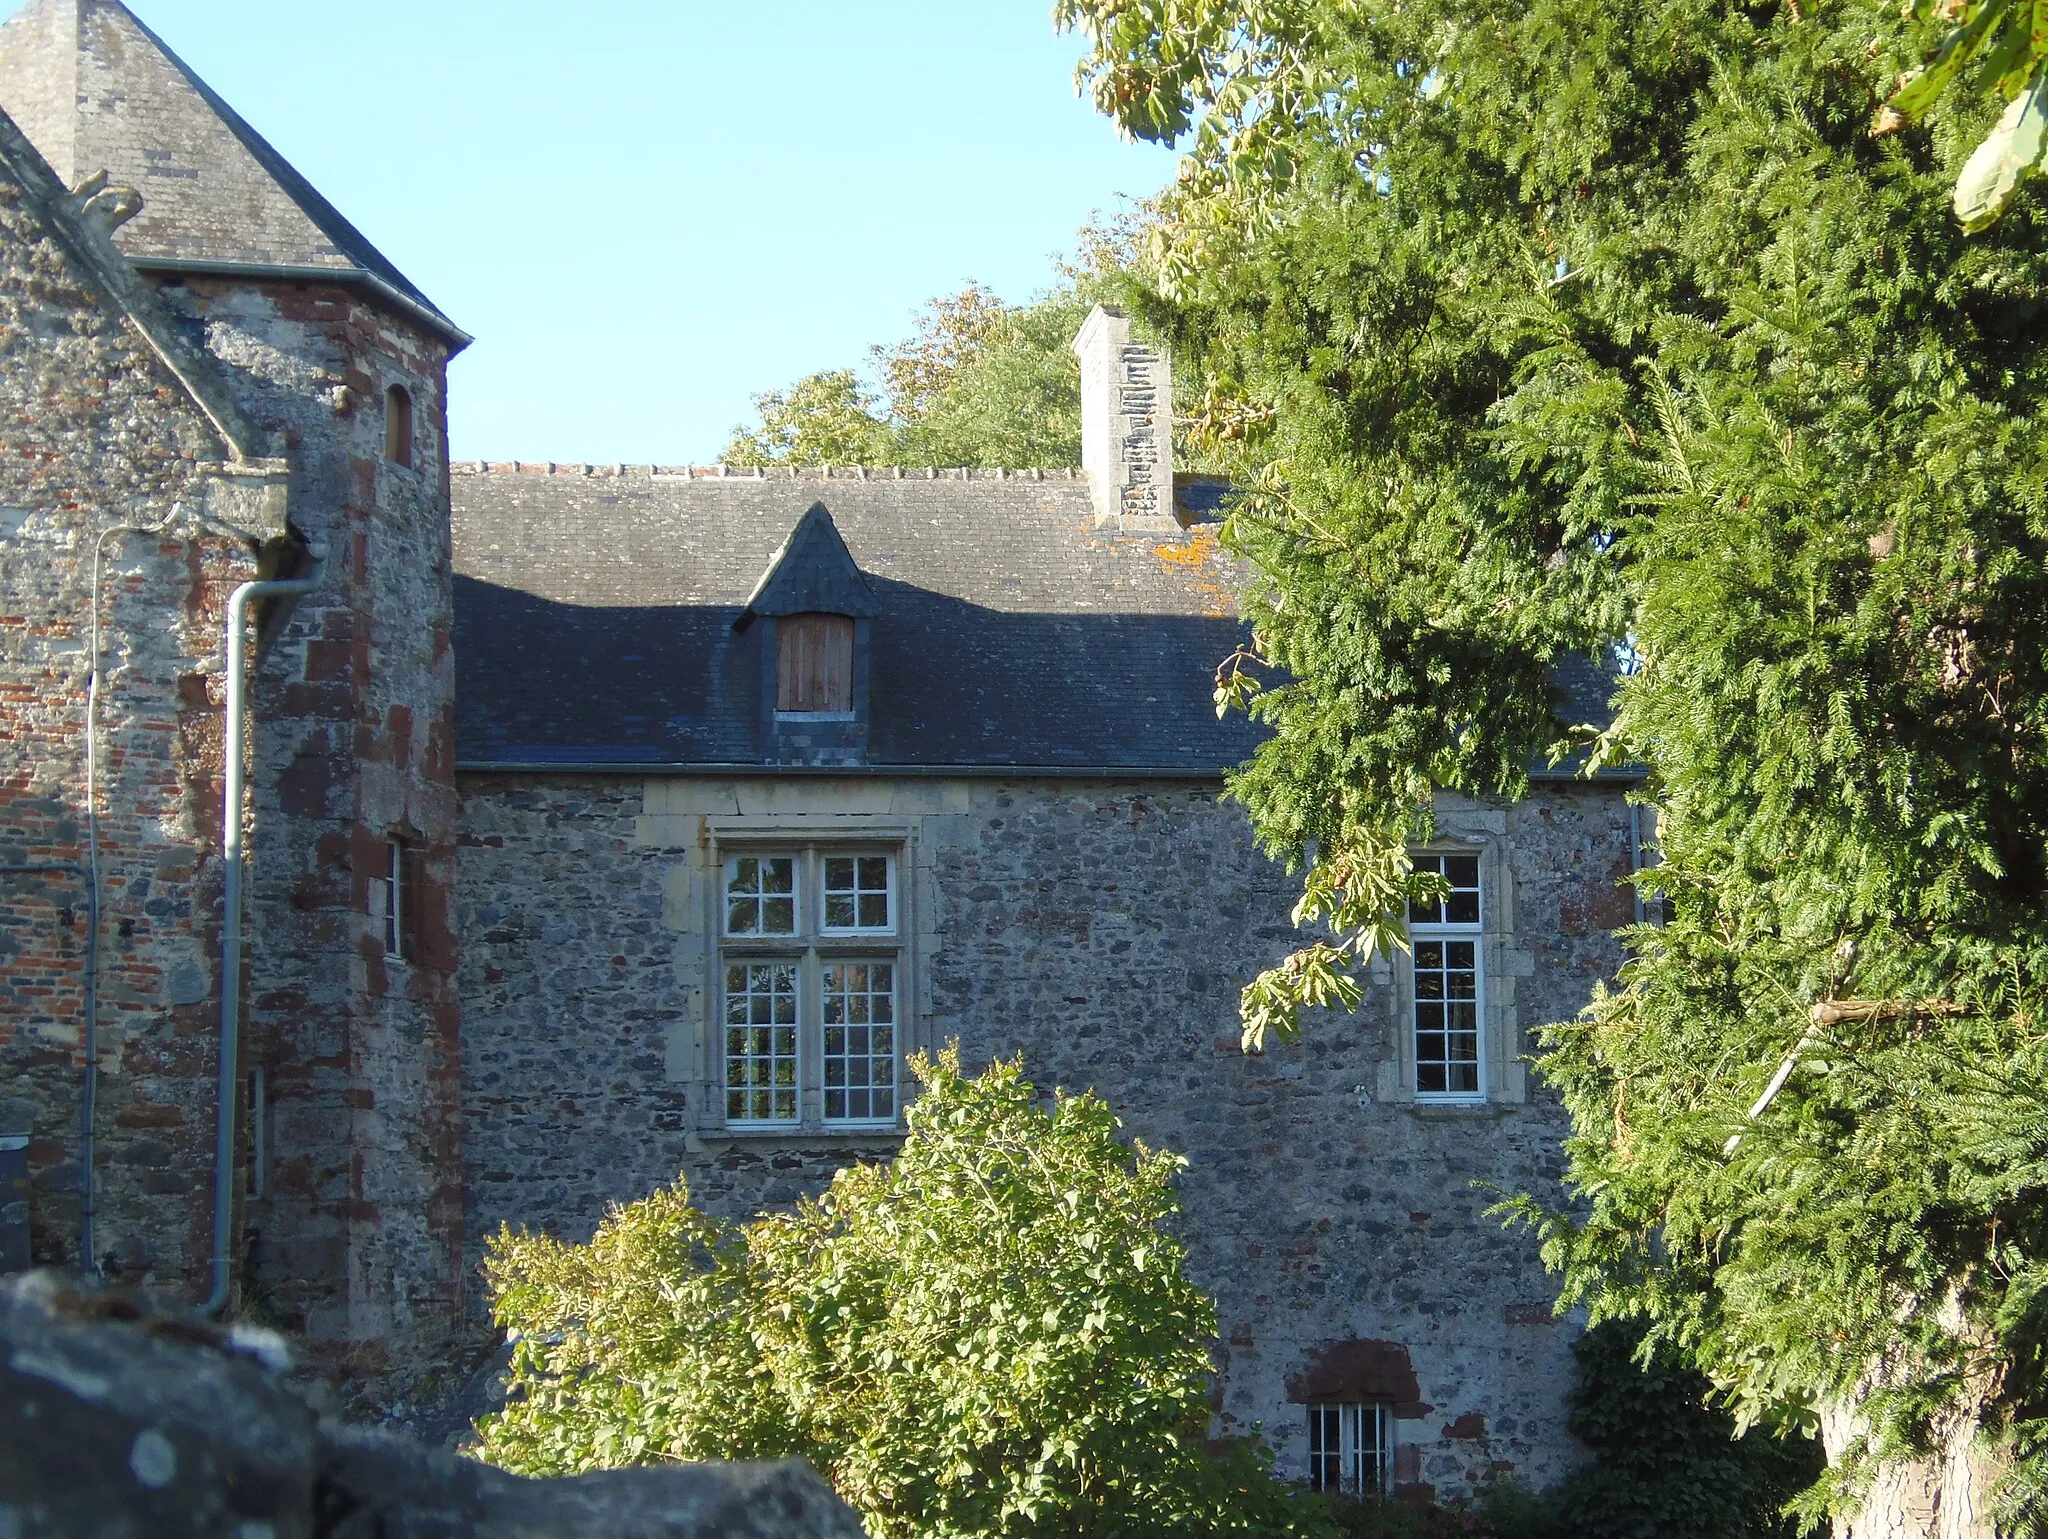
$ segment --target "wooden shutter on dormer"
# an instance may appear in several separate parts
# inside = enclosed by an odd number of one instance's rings
[[[778,663],[777,711],[851,714],[855,623],[851,617],[817,613],[784,616],[777,621]]]

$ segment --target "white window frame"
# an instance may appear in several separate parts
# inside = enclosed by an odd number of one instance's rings
[[[734,840],[717,848],[712,892],[716,911],[710,1084],[716,1123],[733,1133],[858,1132],[896,1129],[902,1113],[906,1030],[911,1012],[908,931],[903,910],[902,847],[854,837],[845,838]],[[729,1023],[728,968],[770,962],[796,968],[795,1112],[786,1118],[735,1117],[733,1096],[751,1087],[730,1085],[729,1030],[746,1023]],[[872,1031],[880,1022],[826,1022],[833,998],[827,987],[831,970],[843,966],[890,967],[889,1075],[886,1084],[874,1082],[872,1045],[867,1053],[826,1053],[827,1032],[835,1028]],[[731,930],[729,890],[742,860],[790,859],[792,866],[794,928],[791,933]],[[888,910],[887,925],[850,928],[825,926],[827,859],[884,858]],[[886,1090],[891,1110],[880,1116],[828,1116],[833,1090]],[[870,1085],[827,1084],[835,1061],[849,1069],[862,1058],[870,1064]]]
[[[727,856],[721,864],[719,894],[720,911],[719,928],[725,939],[770,942],[790,942],[803,935],[803,858],[800,852],[783,850],[739,851]],[[733,885],[740,865],[749,860],[755,863],[755,887],[736,896],[755,905],[756,928],[735,930],[732,926]],[[763,863],[786,860],[792,866],[788,894],[767,887],[761,878]],[[791,924],[788,930],[770,930],[762,924],[767,904],[782,900],[786,895],[791,907]]]
[[[1337,1492],[1357,1497],[1386,1495],[1391,1487],[1394,1462],[1394,1419],[1392,1406],[1382,1401],[1319,1401],[1308,1404],[1308,1472],[1311,1489]]]
[[[820,874],[818,926],[819,934],[835,938],[861,936],[892,936],[898,933],[900,912],[897,874],[900,862],[893,853],[855,850],[834,850],[820,846],[816,863]],[[860,924],[859,897],[875,891],[860,886],[860,866],[863,861],[879,859],[885,863],[884,886],[888,920],[879,927]],[[855,904],[855,923],[850,926],[834,926],[829,921],[830,898],[836,892],[852,892]],[[836,890],[828,885],[828,862],[836,859],[852,859],[855,863],[854,888]]]
[[[1407,1057],[1416,1101],[1421,1104],[1479,1104],[1489,1100],[1489,1034],[1486,918],[1493,895],[1489,892],[1488,863],[1484,850],[1460,847],[1423,850],[1412,856],[1418,868],[1455,859],[1470,859],[1474,864],[1478,913],[1471,922],[1449,920],[1447,906],[1438,910],[1448,916],[1442,920],[1417,920],[1411,908],[1409,920],[1409,986],[1406,1010]],[[1422,1089],[1421,1024],[1422,997],[1420,948],[1426,944],[1468,944],[1472,947],[1474,1061],[1475,1088],[1431,1090]],[[1446,1086],[1456,1060],[1445,1059]],[[1450,971],[1447,958],[1442,971]],[[1449,997],[1443,1001],[1448,1012]]]

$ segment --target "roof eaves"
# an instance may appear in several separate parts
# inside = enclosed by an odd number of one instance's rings
[[[1229,769],[1179,766],[935,764],[780,765],[757,762],[570,760],[457,760],[458,773],[631,775],[654,776],[905,778],[1125,779],[1207,782],[1221,780]]]
[[[320,283],[360,287],[407,317],[435,332],[450,344],[452,358],[475,340],[434,307],[411,296],[368,268],[356,267],[280,264],[153,256],[137,256],[128,259],[137,270]]]

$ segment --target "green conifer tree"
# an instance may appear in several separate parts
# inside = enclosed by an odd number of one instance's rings
[[[1895,0],[1063,0],[1094,49],[1083,76],[1128,131],[1190,143],[1130,300],[1206,380],[1192,432],[1244,488],[1226,536],[1253,564],[1255,649],[1224,664],[1218,702],[1249,706],[1275,735],[1232,782],[1272,854],[1306,871],[1303,910],[1333,931],[1246,990],[1247,1034],[1293,1030],[1301,1007],[1355,1003],[1351,971],[1371,948],[1395,943],[1437,791],[1516,798],[1532,763],[1559,746],[1643,764],[1662,835],[1665,924],[1631,933],[1629,966],[1582,1020],[1551,1030],[1543,1070],[1570,1107],[1576,1213],[1544,1216],[1547,1254],[1595,1316],[1638,1316],[1702,1367],[1743,1420],[1820,1424],[1832,1471],[1811,1496],[1867,1533],[1988,1533],[1957,1514],[1973,1503],[2014,1535],[2048,1524],[2048,1033],[2048,437],[2039,415],[2048,374],[2048,217],[2025,185],[1985,234],[1964,233],[1952,194],[2003,104],[1974,77],[1899,116],[1896,91],[1971,7],[1903,16]],[[1559,662],[1623,657],[1612,722],[1562,731],[1549,682]],[[1948,1481],[1941,1521],[1911,1517],[1915,1481]]]

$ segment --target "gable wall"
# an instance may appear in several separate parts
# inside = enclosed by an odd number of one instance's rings
[[[318,590],[302,601],[257,675],[248,930],[252,957],[245,1061],[267,1076],[264,1191],[247,1205],[249,1286],[280,1319],[322,1344],[355,1344],[357,1369],[426,1354],[461,1311],[459,1161],[455,1100],[458,1019],[448,907],[454,841],[452,615],[446,458],[445,345],[342,288],[190,277],[163,285],[162,296],[222,365],[246,413],[264,428],[285,433],[295,449],[294,519],[302,536],[329,548]],[[414,854],[414,957],[388,963],[368,884],[384,872],[386,837],[403,833]],[[402,383],[415,398],[415,469],[384,464],[384,390]]]
[[[586,1238],[608,1202],[634,1199],[683,1172],[706,1207],[738,1217],[817,1191],[843,1161],[889,1152],[874,1136],[723,1136],[709,1075],[713,842],[755,833],[873,833],[906,841],[918,1010],[912,1042],[958,1040],[971,1064],[1021,1051],[1037,1083],[1099,1090],[1134,1135],[1189,1156],[1182,1187],[1194,1274],[1218,1299],[1223,1337],[1219,1431],[1264,1429],[1290,1470],[1305,1460],[1303,1395],[1369,1361],[1378,1381],[1414,1374],[1401,1393],[1401,1481],[1454,1493],[1506,1467],[1541,1484],[1577,1455],[1562,1426],[1571,1332],[1548,1315],[1554,1293],[1526,1235],[1503,1232],[1473,1182],[1554,1193],[1565,1121],[1551,1099],[1518,1100],[1506,1073],[1500,1102],[1483,1108],[1418,1108],[1400,1098],[1395,970],[1380,965],[1357,1018],[1313,1023],[1305,1042],[1250,1059],[1238,1051],[1237,989],[1292,944],[1293,882],[1254,851],[1242,813],[1218,801],[1214,783],[1134,780],[598,778],[466,775],[460,876],[467,1185],[472,1253],[503,1222]],[[1443,823],[1498,853],[1504,930],[1489,941],[1507,1054],[1526,1051],[1529,1027],[1572,1014],[1619,956],[1611,931],[1630,920],[1628,809],[1610,788],[1563,787],[1509,809],[1445,802]]]
[[[217,969],[213,916],[218,900],[220,634],[226,593],[255,566],[238,541],[195,537],[189,525],[170,536],[126,535],[106,542],[100,720],[103,896],[96,1257],[124,1279],[186,1298],[204,1291],[209,1232]],[[93,552],[98,530],[163,521],[177,503],[204,504],[202,464],[223,454],[211,428],[17,185],[0,173],[0,863],[85,862],[85,733]],[[77,1260],[86,908],[78,879],[0,878],[0,1133],[30,1134],[32,1255],[42,1262]]]

